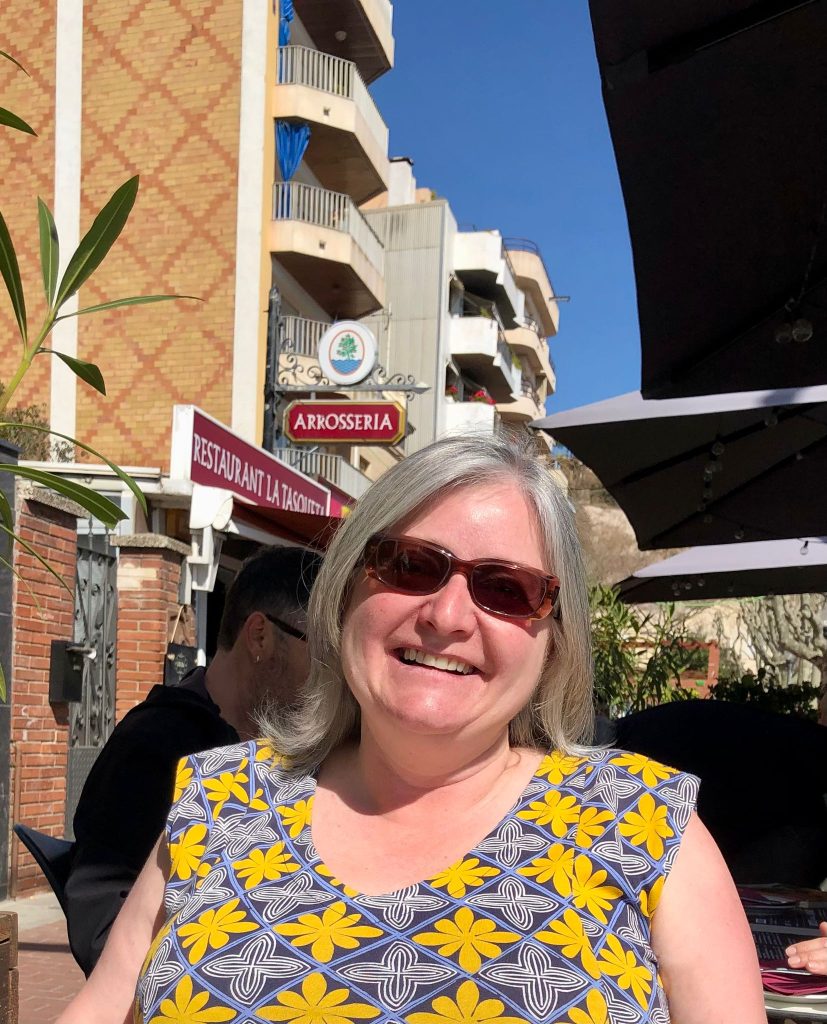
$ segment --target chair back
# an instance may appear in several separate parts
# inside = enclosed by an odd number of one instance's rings
[[[65,887],[71,867],[73,843],[69,840],[50,836],[22,824],[14,824],[14,832],[33,857],[42,871],[59,902],[62,910],[66,915]]]

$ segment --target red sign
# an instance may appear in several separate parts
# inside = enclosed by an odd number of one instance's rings
[[[186,475],[195,483],[225,489],[257,506],[320,515],[329,515],[330,491],[262,449],[248,443],[193,406],[175,408],[172,475]]]
[[[385,445],[397,444],[404,436],[406,425],[405,409],[396,402],[382,401],[359,402],[343,400],[339,401],[296,401],[290,404],[284,413],[284,433],[292,442],[335,443]]]

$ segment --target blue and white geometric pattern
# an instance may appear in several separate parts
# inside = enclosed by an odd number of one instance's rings
[[[548,754],[509,815],[458,862],[430,878],[385,895],[358,895],[330,872],[313,847],[311,827],[315,779],[286,771],[262,744],[248,743],[191,756],[179,768],[180,796],[170,812],[166,834],[172,868],[164,895],[167,919],[150,950],[138,984],[135,1024],[193,1021],[304,1024],[459,1024],[668,1024],[669,1014],[650,940],[650,921],[697,797],[697,780],[638,755],[608,749],[582,758]]]

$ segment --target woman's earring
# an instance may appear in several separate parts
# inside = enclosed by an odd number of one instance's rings
[[[257,665],[259,662],[260,664],[261,657],[260,659],[260,655],[257,655],[255,660]]]

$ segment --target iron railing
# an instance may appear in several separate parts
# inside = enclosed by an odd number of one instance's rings
[[[282,330],[281,347],[283,352],[290,352],[303,357],[317,358],[318,348],[318,343],[324,331],[331,327],[328,323],[311,320],[292,315],[287,315],[282,318]]]
[[[371,132],[383,148],[382,153],[387,151],[388,129],[356,66],[353,62],[305,46],[288,46],[279,48],[278,63],[278,84],[301,85],[352,101],[362,115]]]
[[[296,182],[275,182],[273,188],[273,206],[272,215],[274,220],[295,220],[342,232],[348,233],[367,259],[380,273],[384,273],[384,249],[380,240],[347,194],[337,192]]]
[[[333,454],[287,447],[276,449],[274,453],[279,460],[308,475],[317,477],[332,484],[355,499],[361,498],[370,485],[371,481],[343,457]]]

